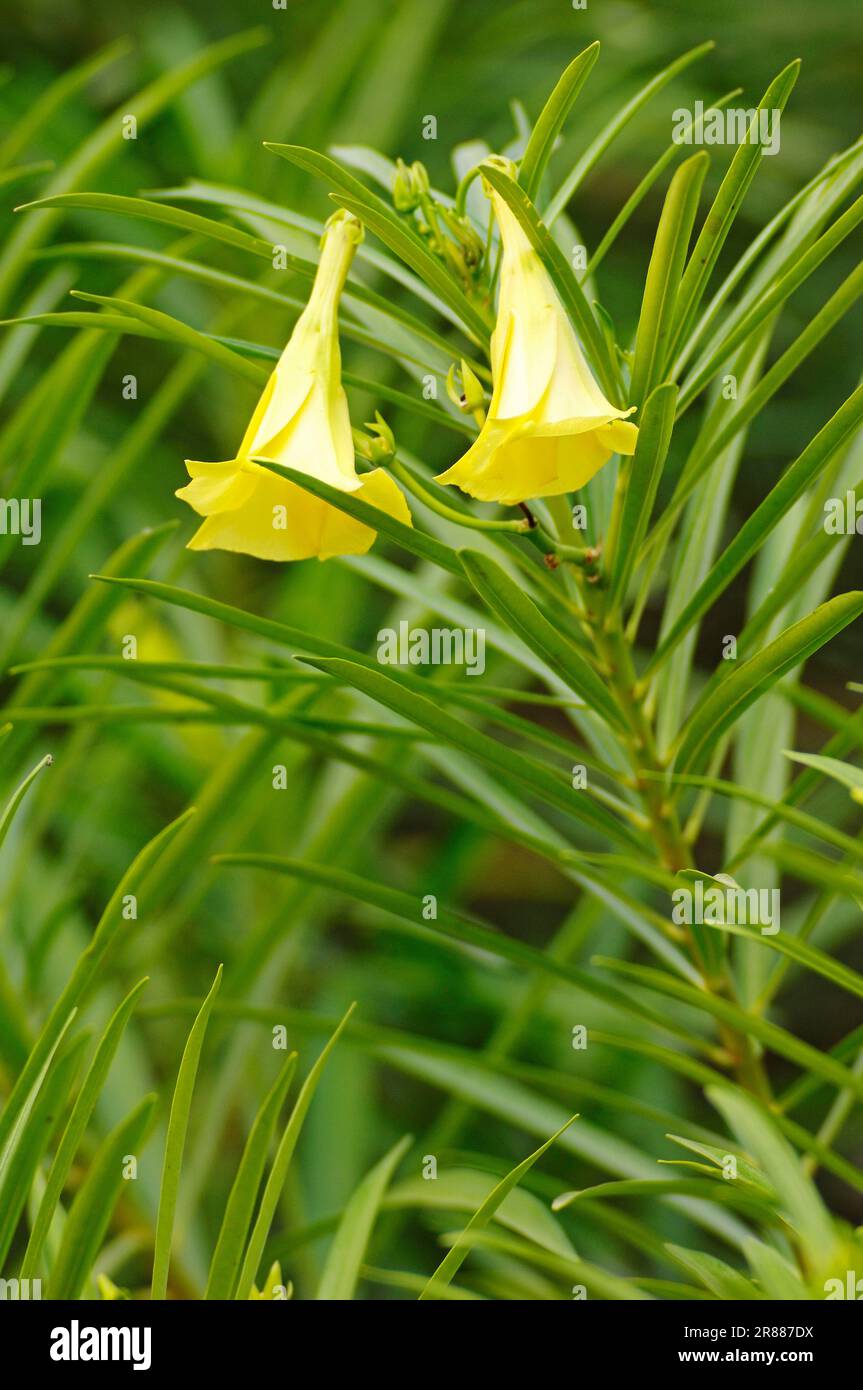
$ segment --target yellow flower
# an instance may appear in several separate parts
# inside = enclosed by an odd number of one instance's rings
[[[404,496],[392,478],[380,468],[357,476],[347,400],[341,382],[341,359],[338,335],[339,299],[362,229],[356,217],[338,212],[328,225],[311,296],[263,392],[234,459],[213,463],[185,461],[192,481],[176,493],[206,519],[188,545],[195,550],[221,549],[279,561],[366,553],[377,532],[260,465],[255,459],[285,465],[354,495],[409,525],[412,521]]]
[[[591,374],[572,327],[548,273],[509,206],[495,190],[488,188],[503,243],[498,315],[491,343],[493,392],[488,414],[478,437],[466,454],[436,480],[455,485],[478,499],[513,504],[526,499],[560,494],[583,487],[614,453],[633,454],[638,430],[624,418],[635,410],[619,411],[605,398]]]

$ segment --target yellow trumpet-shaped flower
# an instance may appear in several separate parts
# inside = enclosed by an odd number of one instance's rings
[[[591,374],[571,324],[546,270],[508,204],[495,190],[488,190],[503,242],[498,315],[491,343],[493,391],[488,413],[477,440],[460,460],[436,479],[456,486],[480,500],[514,504],[526,499],[560,494],[583,487],[614,453],[633,454],[638,430],[624,419],[635,409],[620,411],[605,398]]]
[[[224,549],[278,562],[367,552],[377,532],[259,464],[258,460],[285,465],[354,495],[409,525],[412,521],[404,496],[393,479],[380,468],[357,476],[347,400],[341,382],[341,359],[338,335],[338,308],[340,296],[362,229],[356,217],[338,212],[328,225],[311,296],[259,400],[235,458],[222,462],[185,461],[192,481],[176,493],[206,519],[188,544],[192,550]]]

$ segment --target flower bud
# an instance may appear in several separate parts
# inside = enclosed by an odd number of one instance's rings
[[[479,379],[465,360],[461,359],[460,368],[453,363],[450,367],[446,380],[447,391],[450,398],[464,413],[474,414],[478,410],[483,410],[485,405],[485,392]]]
[[[396,210],[403,213],[412,213],[419,205],[419,198],[412,171],[400,157],[396,162],[396,171],[393,183],[393,203]]]

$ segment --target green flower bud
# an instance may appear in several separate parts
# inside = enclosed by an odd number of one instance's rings
[[[365,427],[374,433],[367,434],[353,427],[352,432],[355,450],[364,460],[377,466],[385,464],[393,458],[396,452],[396,446],[393,432],[380,413],[376,411],[374,422],[365,422]]]
[[[463,358],[458,368],[454,362],[450,367],[446,380],[446,386],[449,397],[462,412],[472,414],[479,410],[483,410],[485,405],[485,392],[479,379]]]
[[[413,172],[400,157],[396,162],[396,171],[393,183],[393,203],[396,210],[405,213],[414,212],[419,205],[419,197]]]

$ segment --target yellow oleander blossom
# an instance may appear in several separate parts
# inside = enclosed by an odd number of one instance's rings
[[[194,550],[223,549],[279,562],[367,552],[377,532],[259,464],[258,460],[285,465],[357,497],[408,524],[412,522],[405,498],[394,480],[380,468],[357,476],[347,400],[341,382],[341,358],[338,335],[339,298],[363,228],[356,218],[342,211],[329,222],[310,298],[259,400],[235,458],[222,462],[185,461],[191,481],[176,493],[206,519],[188,544]]]
[[[624,419],[635,409],[621,411],[610,404],[593,378],[571,324],[546,269],[507,203],[494,189],[487,189],[501,234],[502,257],[498,314],[491,344],[493,392],[487,416],[478,437],[466,454],[436,480],[455,485],[480,500],[514,504],[526,499],[565,493],[583,487],[614,453],[633,454],[638,430]]]

